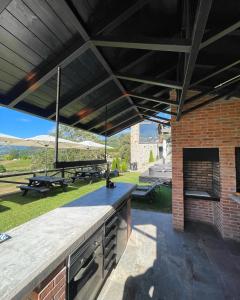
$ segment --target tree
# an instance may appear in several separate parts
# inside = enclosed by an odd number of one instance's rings
[[[126,160],[124,159],[122,162],[121,169],[122,167],[122,172],[127,172],[128,169]]]
[[[112,162],[111,169],[112,171],[116,170],[116,161],[114,158]]]
[[[119,158],[120,157],[116,157],[115,161],[116,163],[116,168],[117,170],[121,170],[121,162]]]
[[[149,163],[151,163],[155,161],[154,159],[153,152],[154,151],[150,150],[149,159]]]
[[[127,162],[129,162],[130,158],[130,134],[128,133],[126,134],[116,135],[108,139],[108,145],[114,148],[111,150],[109,150],[109,153],[112,154],[113,157],[119,157],[122,159],[126,159]]]
[[[59,137],[62,138],[70,140],[79,142],[83,141],[88,140],[94,141],[99,143],[103,143],[103,139],[101,139],[101,137],[95,134],[84,130],[78,129],[68,126],[60,124],[59,129]],[[55,131],[53,130],[51,134],[51,135],[55,135]]]

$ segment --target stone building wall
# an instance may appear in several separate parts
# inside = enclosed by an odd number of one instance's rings
[[[151,149],[153,151],[153,155],[155,159],[159,155],[158,144],[140,144],[139,141],[139,124],[138,124],[131,127],[131,163],[137,162],[138,168],[138,169],[142,169],[147,168],[150,153]]]

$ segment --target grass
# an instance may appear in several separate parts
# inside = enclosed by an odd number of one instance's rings
[[[19,194],[11,195],[4,197],[0,197],[0,231],[6,231],[30,220],[36,217],[56,208],[74,200],[105,185],[105,181],[104,180],[91,184],[78,183],[68,187],[68,191],[64,193],[62,192],[52,191],[47,198],[40,198],[38,194],[29,193],[27,196],[23,197]],[[156,191],[154,199],[152,203],[149,203],[149,199],[133,199],[132,204],[133,208],[153,210],[169,212],[171,211],[171,189],[163,187]],[[127,173],[113,180],[116,182],[126,182],[136,184],[140,183],[138,182],[139,173],[135,172],[133,173]]]
[[[16,182],[20,182],[18,183],[20,184],[5,183],[1,182],[0,185],[0,196],[9,193],[11,193],[19,191],[20,190],[16,187],[21,184],[20,183],[24,183],[24,182],[28,183],[29,182],[25,179],[28,177],[31,177],[31,175],[26,175],[28,176],[24,176],[10,177],[2,179],[3,180],[7,180]]]
[[[4,166],[7,170],[7,172],[20,171],[30,170],[31,164],[31,159],[24,159],[26,160],[20,159],[16,159],[18,160],[8,160],[0,161],[0,164]]]

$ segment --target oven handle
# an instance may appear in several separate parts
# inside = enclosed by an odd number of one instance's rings
[[[74,280],[75,282],[81,279],[81,278],[83,274],[93,262],[95,259],[96,258],[94,254],[91,260],[90,260],[86,267],[80,269],[80,271],[74,276]]]

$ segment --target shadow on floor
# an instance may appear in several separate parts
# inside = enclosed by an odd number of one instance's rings
[[[107,299],[122,300],[146,300],[150,299],[159,300],[165,299],[168,300],[191,299],[195,300],[236,299],[240,299],[240,288],[239,284],[240,272],[240,243],[224,241],[212,226],[198,223],[187,223],[185,232],[177,232],[172,229],[172,220],[170,214],[165,214],[133,210],[133,231],[126,250],[117,267],[111,275],[109,279],[108,285],[99,298],[99,300]]]

